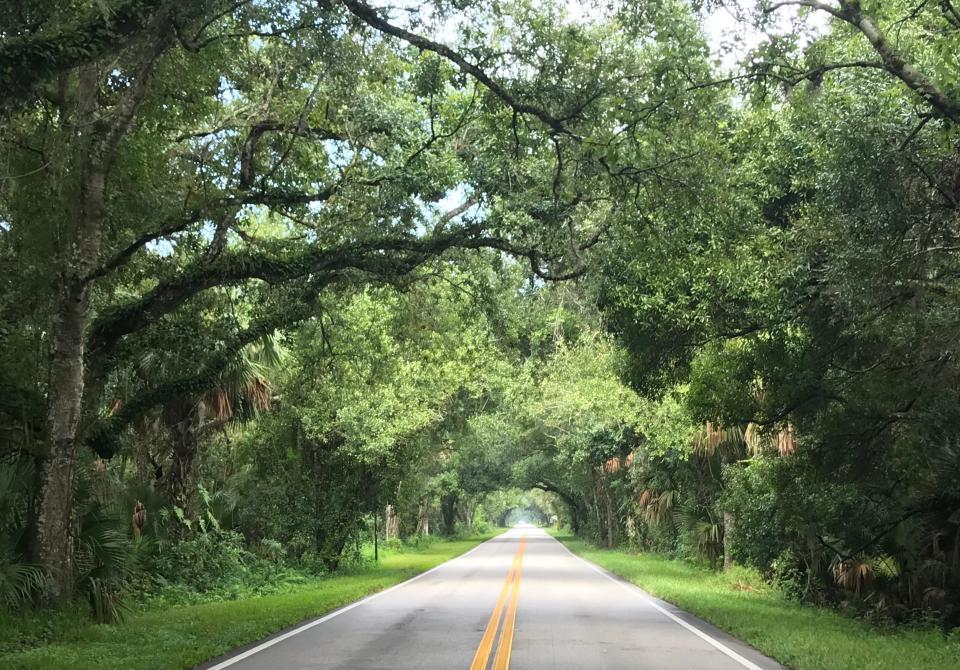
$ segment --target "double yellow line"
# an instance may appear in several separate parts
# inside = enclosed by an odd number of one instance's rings
[[[521,537],[516,554],[471,665],[469,670],[486,670],[503,611],[506,605],[506,615],[493,664],[493,670],[508,670],[512,648],[521,577],[523,556],[525,551],[525,537]]]

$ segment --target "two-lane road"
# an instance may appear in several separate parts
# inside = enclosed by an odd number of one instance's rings
[[[781,666],[721,632],[576,557],[543,530],[519,526],[414,579],[221,660],[203,666],[210,670],[301,669],[388,670],[421,669],[496,670],[608,669],[693,670],[775,670]]]

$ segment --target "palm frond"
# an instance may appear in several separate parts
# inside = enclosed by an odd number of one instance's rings
[[[94,619],[97,623],[106,624],[121,623],[125,614],[130,608],[123,603],[121,591],[105,579],[90,577],[87,582],[86,587]]]
[[[652,489],[648,489],[641,495],[641,499],[647,504],[641,506],[646,510],[644,516],[647,523],[654,525],[662,524],[670,518],[674,508],[675,490],[668,490],[655,493]]]
[[[873,581],[875,576],[874,566],[869,559],[855,558],[849,558],[835,562],[833,569],[834,581],[844,589],[855,593],[858,598]]]
[[[720,453],[726,455],[737,455],[747,447],[745,429],[738,426],[723,427],[713,421],[707,421],[701,429],[695,432],[693,439],[692,447],[695,454],[708,457]]]
[[[46,589],[48,582],[46,574],[39,566],[18,562],[13,555],[0,556],[0,607],[9,610],[14,610],[25,605],[31,601],[35,595],[41,593]]]

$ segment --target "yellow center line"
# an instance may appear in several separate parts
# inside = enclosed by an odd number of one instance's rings
[[[512,593],[510,601],[504,621],[492,670],[508,670],[511,656],[521,579],[522,571],[522,560],[518,564],[514,573]]]
[[[501,616],[507,597],[517,580],[515,578],[519,573],[525,548],[525,537],[522,537],[517,551],[500,593],[494,609],[489,619],[484,633],[469,670],[486,670],[496,633],[500,623]],[[498,647],[498,657],[501,652]]]

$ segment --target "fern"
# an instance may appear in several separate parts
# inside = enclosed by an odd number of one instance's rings
[[[0,605],[3,609],[14,610],[26,605],[39,593],[45,590],[48,581],[45,573],[40,567],[26,563],[18,562],[18,557],[6,552],[0,556]]]

